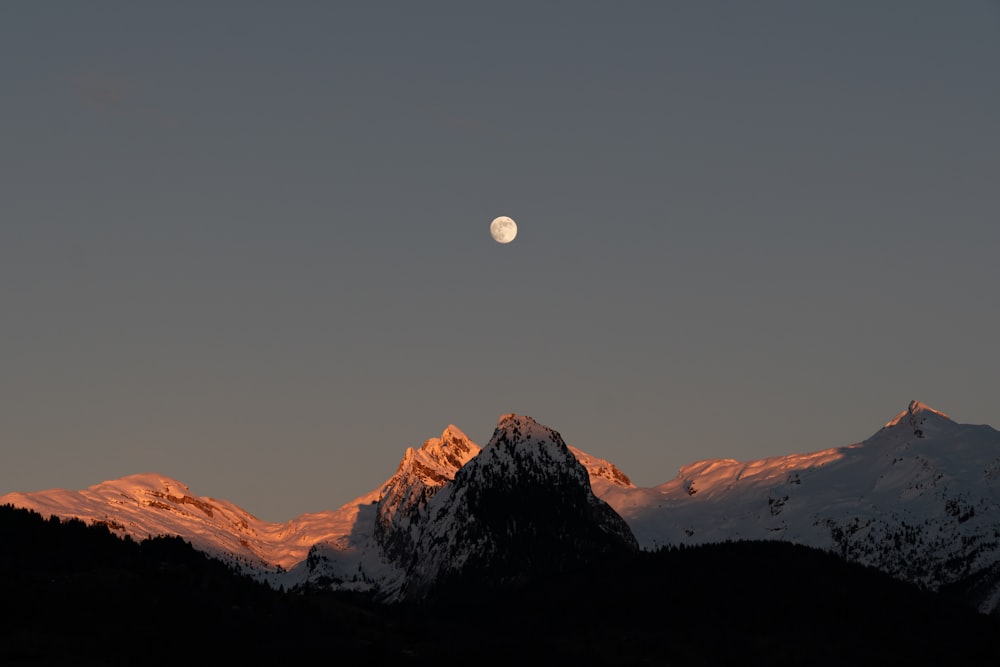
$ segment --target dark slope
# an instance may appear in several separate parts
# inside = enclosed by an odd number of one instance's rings
[[[239,575],[174,537],[137,543],[118,539],[103,528],[42,519],[37,513],[0,507],[0,594],[5,614],[0,628],[0,664],[160,665],[204,662],[290,664],[317,657],[344,664],[445,664],[454,660],[492,664],[548,658],[585,664],[770,664],[992,664],[1000,661],[1000,627],[996,619],[825,553],[785,543],[739,542],[657,552],[619,553],[601,562],[554,574],[536,571],[512,585],[482,589],[480,576],[470,578],[476,594],[469,595],[459,574],[427,602],[380,606],[363,598],[327,593],[290,594],[269,589]]]
[[[102,526],[88,526],[77,520],[46,519],[27,510],[0,505],[0,599],[4,615],[0,628],[0,664],[49,665],[173,665],[264,660],[276,664],[336,647],[338,654],[351,661],[378,662],[399,653],[383,620],[373,612],[374,605],[345,596],[293,596],[273,590],[238,573],[173,536],[137,542],[115,536]]]
[[[420,652],[456,658],[487,651],[494,657],[513,660],[526,655],[578,660],[583,664],[756,664],[779,665],[908,664],[919,665],[1000,663],[1000,621],[972,610],[966,604],[888,577],[875,569],[849,563],[832,554],[783,542],[731,542],[655,552],[641,552],[565,577],[551,577],[490,595],[462,596],[459,582],[451,582],[447,595],[428,604],[413,607],[414,619],[427,619],[428,633],[440,618],[451,618],[452,640],[419,648]]]

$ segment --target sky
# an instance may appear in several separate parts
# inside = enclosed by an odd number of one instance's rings
[[[1000,260],[1000,2],[986,2],[428,2],[6,2],[0,13],[0,492],[85,487],[134,473],[158,472],[273,522],[340,506],[391,477],[404,453],[453,424],[485,446],[501,414],[516,411],[560,431],[567,443],[615,463],[641,487],[667,482],[685,464],[713,457],[747,460],[851,444],[866,439],[915,398],[965,423],[1000,425]],[[501,214],[517,220],[518,236],[508,245],[492,241],[488,223]]]

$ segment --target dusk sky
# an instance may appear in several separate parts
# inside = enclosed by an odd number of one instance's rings
[[[851,444],[870,436],[914,398],[967,423],[1000,423],[1000,2],[890,2],[5,2],[0,10],[0,492],[80,488],[133,473],[157,472],[272,521],[336,507],[378,486],[394,472],[404,452],[453,424],[484,446],[502,413],[523,413],[559,431],[568,444],[615,463],[640,486],[666,483],[682,465],[707,458],[751,459]],[[517,220],[518,238],[503,246],[490,238],[489,222],[502,214]]]

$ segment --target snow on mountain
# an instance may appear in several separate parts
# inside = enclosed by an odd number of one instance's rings
[[[569,450],[584,467],[588,473],[591,484],[596,489],[596,485],[605,486],[619,486],[629,488],[635,488],[633,484],[626,474],[609,461],[595,457],[572,446],[567,446]]]
[[[291,586],[302,583],[355,590],[377,590],[388,596],[393,581],[398,589],[405,572],[406,562],[412,557],[430,498],[454,477],[457,471],[479,452],[480,448],[454,425],[449,425],[439,438],[428,439],[419,449],[407,448],[395,474],[381,486],[378,492],[372,494],[370,503],[361,507],[350,530],[334,539],[322,540],[312,547],[304,564],[285,578]]]
[[[279,572],[305,560],[309,549],[317,542],[337,538],[349,532],[357,520],[360,507],[374,497],[375,491],[337,510],[305,514],[285,523],[274,523],[261,520],[231,502],[193,495],[188,487],[179,481],[152,473],[143,473],[100,483],[81,491],[57,489],[28,493],[14,492],[0,497],[0,505],[8,504],[33,510],[45,517],[52,515],[106,525],[111,531],[140,540],[160,535],[180,535],[195,547],[252,573]]]
[[[304,580],[310,584],[376,592],[383,599],[390,600],[422,595],[434,581],[469,566],[501,571],[500,560],[513,564],[510,541],[556,536],[563,542],[584,540],[571,551],[580,557],[608,547],[609,543],[637,546],[626,523],[590,490],[590,476],[629,485],[628,479],[610,463],[579,452],[588,461],[588,468],[579,462],[557,433],[527,417],[510,414],[501,417],[489,444],[481,450],[454,426],[449,426],[439,439],[430,439],[419,450],[407,449],[395,475],[384,484],[378,501],[364,510],[350,538],[317,544],[310,552]],[[559,555],[567,550],[535,545],[534,550]]]
[[[389,559],[398,560],[412,553],[419,529],[419,524],[429,500],[440,488],[453,479],[457,471],[461,468],[481,450],[473,443],[454,425],[449,425],[440,438],[429,439],[419,450],[407,449],[395,475],[386,482],[377,509],[374,533]]]
[[[56,490],[6,494],[0,503],[29,508],[43,514],[103,523],[114,531],[139,539],[160,534],[179,535],[197,547],[276,584],[302,584],[379,591],[386,598],[421,588],[435,577],[506,554],[512,542],[498,543],[498,536],[519,540],[527,534],[561,533],[554,517],[597,540],[637,541],[642,548],[743,539],[778,539],[821,548],[931,588],[955,587],[984,611],[1000,610],[1000,491],[1000,432],[988,426],[962,424],[915,400],[873,435],[859,444],[743,462],[727,459],[701,461],[682,467],[675,478],[657,487],[637,487],[613,464],[566,445],[558,433],[521,415],[502,415],[489,444],[482,450],[453,425],[418,449],[407,449],[395,474],[375,490],[334,510],[303,515],[285,523],[265,523],[230,502],[194,495],[182,483],[156,474],[141,474],[101,483],[83,491]]]
[[[591,490],[589,473],[565,444],[560,434],[526,416],[507,414],[501,417],[489,443],[456,473],[454,479],[428,501],[424,521],[409,558],[403,595],[419,597],[434,583],[459,573],[476,572],[476,578],[494,584],[520,578],[534,572],[556,572],[577,562],[585,562],[615,550],[634,549],[638,546],[627,524]]]
[[[407,448],[396,474],[376,489],[334,510],[305,514],[284,523],[264,522],[231,502],[194,495],[184,483],[155,473],[138,474],[97,484],[83,491],[57,489],[27,493],[15,492],[0,496],[0,503],[30,509],[46,517],[52,515],[103,524],[116,533],[139,540],[160,535],[179,535],[196,547],[274,585],[294,586],[306,582],[365,590],[397,575],[392,559],[413,546],[405,537],[427,499],[476,453],[480,448],[455,426],[450,424],[439,438],[430,438],[419,449]]]
[[[742,539],[778,539],[835,551],[848,559],[876,567],[895,576],[935,589],[948,585],[966,586],[985,612],[997,609],[1000,587],[1000,433],[989,426],[960,425],[944,414],[915,401],[868,439],[857,444],[814,452],[743,462],[728,459],[704,461],[685,466],[673,480],[653,488],[605,487],[600,495],[628,521],[642,547],[715,542]]]
[[[913,428],[915,435],[919,435],[916,431],[920,430],[918,422],[923,422],[928,415],[936,415],[947,421],[941,423],[952,422],[951,418],[945,413],[935,410],[919,401],[911,401],[907,409],[902,411],[891,420],[885,424],[885,428],[898,425],[906,421]]]

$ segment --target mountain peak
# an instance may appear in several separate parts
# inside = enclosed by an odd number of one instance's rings
[[[119,487],[132,489],[136,492],[143,491],[153,491],[176,494],[177,490],[186,495],[191,493],[190,488],[185,484],[175,479],[153,472],[132,474],[115,480],[107,480],[88,488],[95,490],[104,487]]]
[[[936,415],[950,421],[952,421],[948,415],[940,411],[936,410],[917,400],[912,400],[906,409],[898,414],[884,426],[888,428],[899,424],[906,420],[912,421],[917,418],[926,414],[931,414]]]
[[[539,423],[531,417],[514,413],[506,413],[499,418],[493,437],[501,433],[507,434],[506,440],[513,442],[551,440],[563,443],[560,435],[551,429]]]
[[[479,449],[457,426],[449,425],[442,433],[441,438],[428,438],[419,449],[407,448],[397,470],[396,476],[390,482],[399,477],[417,474],[427,483],[438,486],[451,479],[457,469],[478,453]]]
[[[609,461],[595,457],[572,446],[567,447],[574,456],[586,469],[590,477],[592,486],[597,481],[602,480],[613,485],[628,488],[635,488],[635,486],[625,473]]]
[[[575,458],[558,432],[537,422],[532,417],[509,413],[501,416],[489,442],[482,450],[480,457],[480,468],[497,467],[500,475],[515,476],[528,460],[534,462],[529,467],[535,466],[565,468],[573,475],[577,475],[589,485],[588,471]]]
[[[436,581],[461,574],[487,586],[504,585],[532,576],[558,572],[588,558],[637,549],[639,545],[627,524],[608,504],[594,496],[588,471],[569,449],[558,432],[526,416],[509,413],[501,416],[489,443],[454,474],[454,478],[427,501],[419,537],[408,546],[409,565],[407,579],[400,595],[417,599]]]
[[[454,425],[449,423],[440,437],[427,439],[419,449],[407,448],[395,475],[387,481],[382,488],[377,505],[374,533],[384,553],[393,559],[399,560],[409,556],[413,548],[414,535],[411,528],[420,524],[428,500],[442,487],[453,479],[457,471],[480,452],[479,447]]]
[[[464,440],[469,440],[465,433],[454,424],[449,424],[442,433],[441,440],[453,440],[457,439]]]
[[[533,418],[527,416],[519,415],[515,413],[505,413],[500,416],[497,423],[497,429],[505,429],[519,426],[522,422],[525,423],[537,424]]]

